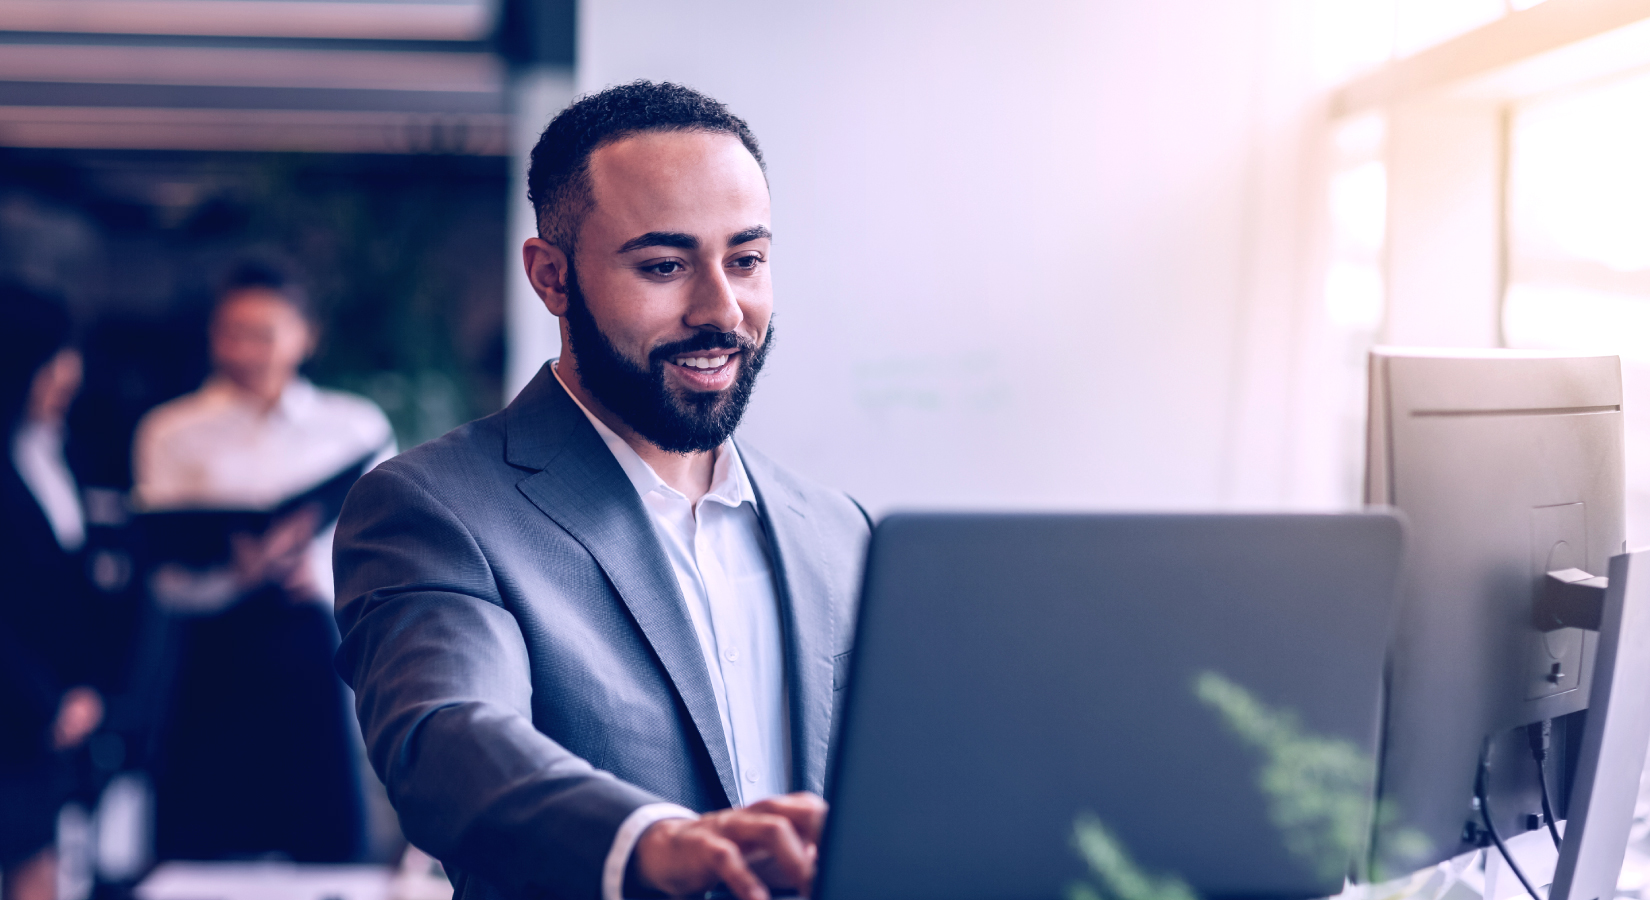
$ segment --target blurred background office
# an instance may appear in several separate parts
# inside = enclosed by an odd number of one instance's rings
[[[1365,351],[1375,343],[1462,347],[1541,347],[1622,353],[1627,390],[1629,543],[1650,541],[1650,307],[1650,0],[924,0],[764,5],[638,0],[0,0],[0,278],[64,300],[84,362],[84,386],[67,414],[65,455],[85,510],[85,568],[132,658],[109,690],[107,722],[71,752],[80,786],[57,824],[60,893],[70,900],[128,885],[154,862],[154,774],[165,762],[159,727],[179,651],[164,637],[127,540],[134,428],[151,408],[199,388],[212,367],[207,328],[220,279],[248,253],[289,261],[302,273],[321,338],[302,370],[316,385],[365,397],[382,409],[403,449],[500,407],[558,347],[555,326],[519,275],[518,245],[533,229],[523,186],[526,153],[546,120],[578,93],[641,77],[681,81],[726,101],[759,135],[771,168],[779,342],[742,434],[802,472],[849,490],[874,512],[908,507],[1346,509],[1361,500]],[[403,846],[370,773],[359,784],[364,833],[356,862],[393,864]]]

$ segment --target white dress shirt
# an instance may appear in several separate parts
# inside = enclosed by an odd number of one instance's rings
[[[64,438],[62,426],[26,421],[14,434],[11,447],[12,461],[19,475],[45,515],[59,545],[67,552],[75,552],[84,545],[86,535],[84,518],[75,480],[63,457]]]
[[[326,479],[350,463],[378,449],[376,462],[394,454],[393,434],[387,418],[372,401],[349,393],[320,389],[301,377],[292,381],[271,409],[224,378],[214,376],[195,392],[162,404],[143,416],[133,441],[134,503],[144,511],[197,508],[266,510]],[[332,602],[331,527],[319,534],[309,550],[309,567],[321,599]],[[187,601],[199,611],[210,611],[211,599]],[[229,600],[206,588],[204,582],[196,586],[222,601]]]
[[[681,589],[707,669],[740,794],[730,800],[738,806],[787,792],[790,780],[788,711],[784,685],[784,659],[777,593],[766,540],[749,477],[731,439],[716,449],[710,489],[696,504],[662,480],[635,451],[571,394],[630,480],[645,506]],[[675,804],[654,804],[637,809],[620,827],[604,868],[603,900],[619,900],[624,870],[635,842],[647,827],[664,818],[694,816]]]

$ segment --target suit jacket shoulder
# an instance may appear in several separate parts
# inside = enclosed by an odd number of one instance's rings
[[[503,420],[505,413],[501,411],[457,427],[443,435],[407,450],[379,464],[374,470],[392,472],[436,496],[463,492],[477,486],[474,479],[465,477],[466,472],[472,473],[502,459],[504,440]]]

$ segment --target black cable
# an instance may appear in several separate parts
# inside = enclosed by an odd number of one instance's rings
[[[1488,806],[1485,784],[1485,777],[1488,765],[1488,741],[1481,757],[1475,787],[1475,792],[1480,815],[1493,843],[1511,870],[1533,900],[1544,900],[1524,874],[1512,857],[1494,826]]]
[[[1561,837],[1557,830],[1549,798],[1547,784],[1542,764],[1538,762],[1538,779],[1540,783],[1542,808],[1546,825],[1554,845],[1555,849],[1561,849]]]
[[[1532,726],[1528,732],[1531,748],[1535,759],[1540,790],[1542,810],[1547,828],[1556,849],[1561,849],[1561,837],[1557,831],[1545,771],[1545,762],[1550,748],[1552,724],[1551,720],[1543,720],[1538,727]]]

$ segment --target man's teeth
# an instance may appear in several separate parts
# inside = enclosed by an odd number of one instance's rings
[[[678,365],[695,368],[706,369],[717,368],[725,364],[729,358],[728,354],[714,357],[683,358],[675,361]]]

